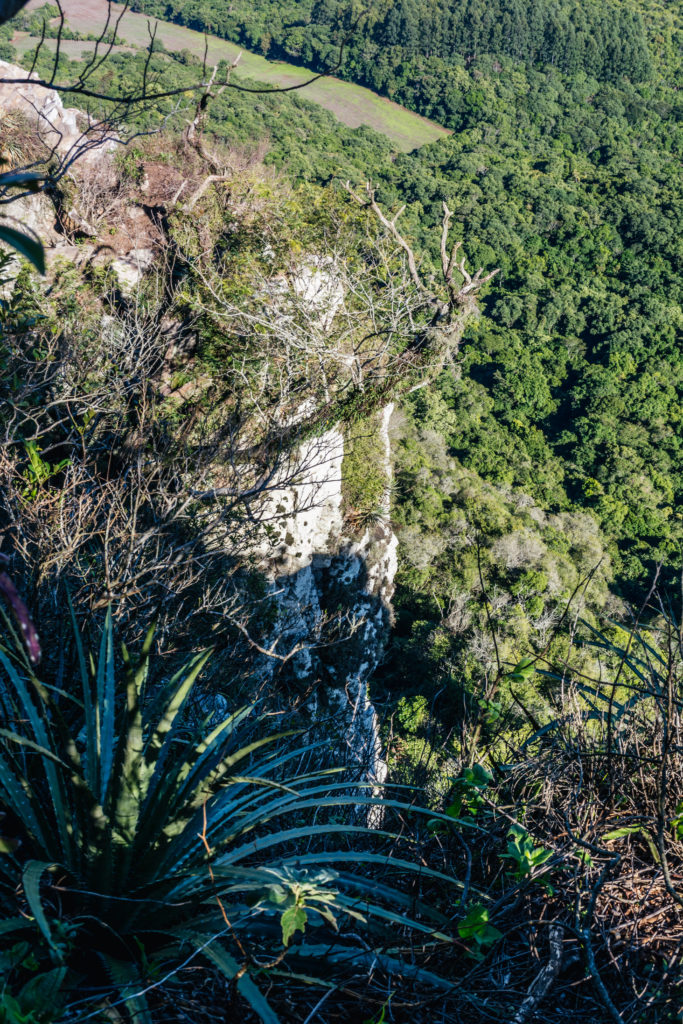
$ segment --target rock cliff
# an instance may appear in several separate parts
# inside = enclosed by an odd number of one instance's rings
[[[297,649],[286,669],[306,690],[314,693],[311,712],[333,722],[340,741],[348,747],[349,761],[370,780],[382,783],[387,772],[382,756],[377,716],[368,695],[368,683],[382,656],[389,624],[398,544],[390,526],[389,491],[392,476],[388,427],[394,406],[387,405],[378,421],[383,449],[383,468],[386,484],[379,518],[361,532],[346,520],[342,492],[343,463],[347,442],[340,427],[305,442],[293,456],[298,468],[296,483],[270,491],[262,517],[269,524],[254,547],[275,602],[277,620],[273,628],[281,650]],[[47,151],[54,150],[63,161],[81,151],[72,171],[84,180],[111,163],[113,140],[102,140],[99,147],[94,146],[82,113],[64,108],[58,93],[30,84],[0,85],[0,112],[19,112]],[[131,247],[112,247],[110,238],[105,247],[124,291],[133,288],[154,261],[154,244],[142,205],[130,204],[120,212],[119,222],[130,226]],[[60,255],[78,262],[90,260],[99,243],[95,234],[92,245],[72,245],[57,228],[54,203],[39,193],[12,203],[12,215],[41,236],[50,257]],[[293,284],[301,299],[313,306],[323,329],[344,297],[329,261],[312,258]],[[25,77],[25,71],[0,61],[0,77]],[[278,663],[265,657],[262,674],[273,673]],[[155,183],[147,176],[142,188],[146,195],[154,191]],[[325,631],[329,622],[337,622],[332,642]]]
[[[315,712],[330,717],[342,742],[347,746],[350,763],[359,767],[369,780],[381,783],[386,775],[379,735],[379,722],[368,692],[368,684],[383,655],[389,625],[396,567],[397,540],[389,524],[391,469],[389,425],[394,405],[386,406],[380,419],[385,471],[384,517],[356,537],[343,516],[342,479],[345,438],[340,430],[330,430],[304,452],[301,483],[274,493],[269,501],[280,509],[292,511],[278,522],[278,534],[270,543],[270,550],[263,549],[273,594],[277,595],[279,614],[273,633],[281,637],[280,650],[291,650],[301,643],[302,647],[292,658],[290,671],[301,684],[315,689]],[[323,627],[343,608],[344,618],[334,643],[327,644]]]

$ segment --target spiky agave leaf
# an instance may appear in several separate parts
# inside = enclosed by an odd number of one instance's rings
[[[237,989],[258,1015],[263,1024],[280,1024],[279,1019],[265,997],[254,983],[250,976],[220,942],[216,941],[202,948],[203,955],[218,968],[230,982],[235,981]]]
[[[124,840],[132,844],[141,810],[146,801],[148,788],[157,764],[166,770],[167,776],[172,777],[174,770],[178,771],[177,758],[174,765],[169,764],[171,747],[174,737],[174,725],[189,696],[196,679],[206,663],[210,652],[205,652],[195,657],[175,674],[168,686],[164,701],[160,707],[160,717],[155,726],[148,728],[146,739],[144,734],[141,710],[138,705],[136,692],[131,708],[131,695],[129,690],[128,701],[129,724],[125,737],[125,748],[117,790],[113,814],[117,829]]]
[[[102,954],[101,958],[118,994],[118,1001],[125,1005],[134,1024],[153,1024],[153,1020],[147,1003],[145,990],[147,986],[143,982],[138,965],[117,959],[107,954]]]
[[[0,648],[0,663],[9,684],[8,692],[3,694],[8,719],[29,730],[30,734],[26,739],[55,756],[27,760],[18,750],[18,745],[5,737],[6,742],[13,744],[16,761],[21,766],[18,781],[32,805],[33,813],[29,814],[29,819],[35,825],[39,817],[43,817],[42,808],[32,792],[30,779],[36,771],[44,777],[52,803],[52,830],[40,829],[47,855],[57,860],[69,859],[73,853],[73,823],[65,774],[58,763],[63,759],[58,756],[69,752],[55,750],[54,731],[45,712],[45,693],[31,675],[27,681],[16,669],[4,651]]]
[[[77,632],[76,646],[83,696],[82,759],[61,721],[58,706],[42,696],[39,681],[28,685],[5,655],[0,693],[12,691],[27,733],[10,730],[0,734],[0,799],[19,814],[46,862],[59,862],[107,929],[118,932],[124,947],[140,934],[182,961],[188,942],[224,975],[235,980],[239,991],[265,1023],[277,1020],[248,965],[234,955],[243,942],[258,941],[274,952],[274,958],[303,955],[296,941],[282,949],[281,908],[268,896],[281,886],[288,909],[296,909],[298,928],[316,924],[336,932],[342,918],[350,918],[372,936],[405,928],[431,941],[447,941],[444,916],[382,879],[367,880],[368,868],[453,884],[451,877],[402,858],[362,850],[344,849],[292,856],[292,847],[320,835],[319,811],[378,805],[409,813],[439,816],[402,799],[377,799],[364,784],[334,781],[339,768],[323,768],[292,775],[289,766],[297,758],[313,756],[325,743],[291,743],[298,730],[264,735],[265,720],[253,705],[242,708],[198,739],[183,727],[183,713],[208,654],[195,655],[150,702],[146,694],[152,636],[149,632],[137,663],[124,648],[125,703],[117,697],[112,622],[107,614],[96,659],[87,659]],[[118,968],[112,960],[110,971],[132,1016],[147,1014],[133,982],[134,964]],[[391,831],[333,822],[324,824],[325,837],[377,840],[396,837]],[[358,950],[338,937],[328,965],[340,969],[357,962]],[[27,876],[36,908],[45,864],[32,866]],[[239,745],[239,726],[248,720],[256,735]],[[34,768],[26,775],[24,749],[31,748]],[[65,820],[54,838],[52,825],[61,813]],[[406,966],[392,952],[385,964]],[[315,943],[305,956],[315,961]]]

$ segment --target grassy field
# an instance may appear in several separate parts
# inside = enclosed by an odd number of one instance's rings
[[[72,59],[79,59],[83,53],[92,53],[96,43],[89,41],[63,40],[61,44],[61,52]],[[30,50],[35,50],[37,39],[27,32],[17,32],[12,40],[12,44],[18,54],[22,55]],[[128,46],[113,46],[113,52],[136,52],[136,48],[131,45]],[[56,44],[54,39],[44,39],[44,47],[54,50]]]
[[[397,149],[407,152],[448,134],[446,129],[362,87],[328,76],[307,86],[301,94],[308,100],[319,104],[333,113],[345,124],[351,127],[366,125],[388,137]],[[273,86],[289,86],[307,81],[312,75],[305,70],[282,62],[271,62],[262,57],[239,48],[235,44],[208,36],[208,59],[211,64],[223,60],[232,61],[241,53],[238,67],[243,76]],[[100,0],[62,0],[69,27],[82,33],[97,33],[103,26],[105,4]],[[207,36],[190,29],[165,22],[158,22],[157,36],[169,51],[189,50],[199,56],[203,56]],[[144,15],[126,12],[117,34],[132,46],[145,46],[149,40],[148,25],[150,20]],[[78,55],[88,44],[71,42],[69,52]],[[41,7],[45,0],[31,0],[29,8]],[[27,49],[31,43],[25,39],[18,41],[20,50]]]

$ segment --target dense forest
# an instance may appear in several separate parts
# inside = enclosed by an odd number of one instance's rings
[[[636,6],[617,3],[560,3],[537,0],[530,4],[501,0],[484,8],[472,0],[437,5],[411,2],[371,6],[369,10],[326,0],[291,4],[274,2],[251,5],[222,1],[189,6],[180,0],[168,3],[151,0],[137,0],[136,9],[237,40],[272,57],[284,56],[318,68],[335,64],[335,49],[341,39],[349,35],[349,56],[341,72],[385,93],[402,95],[410,78],[420,90],[428,86],[423,77],[489,54],[541,66],[549,65],[569,74],[583,72],[599,80],[614,81],[625,75],[638,82],[651,76],[652,67],[643,20]],[[443,101],[448,124],[455,109],[446,71],[444,75]],[[428,109],[427,94],[423,92],[417,102]],[[353,34],[355,24],[362,30]]]
[[[680,572],[683,547],[683,115],[680,11],[662,2],[403,0],[364,7],[327,0],[133,0],[133,9],[229,39],[264,55],[356,81],[448,127],[450,135],[406,154],[369,128],[349,129],[299,92],[272,95],[220,64],[209,88],[200,57],[152,43],[149,54],[117,47],[102,60],[55,58],[46,45],[17,58],[16,33],[76,40],[51,5],[0,26],[0,57],[74,86],[73,101],[118,137],[106,161],[79,177],[43,153],[27,117],[0,109],[0,198],[11,221],[15,192],[48,203],[52,253],[45,276],[33,242],[20,269],[0,250],[1,503],[0,780],[0,1023],[140,1022],[226,1020],[285,1022],[668,1022],[679,1018],[683,778]],[[309,571],[281,497],[329,456],[330,433],[345,445],[336,480],[344,533]],[[350,738],[369,682],[373,748],[361,765]],[[370,583],[398,540],[390,606]],[[121,272],[123,250],[147,259],[132,293]],[[163,98],[129,101],[149,88]]]

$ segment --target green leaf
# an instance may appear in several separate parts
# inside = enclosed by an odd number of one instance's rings
[[[31,791],[29,796],[23,786],[22,779],[15,774],[7,760],[0,754],[0,793],[6,806],[10,807],[17,816],[43,847],[46,848],[51,837],[51,825],[46,821],[40,801],[35,799],[35,794]]]
[[[162,750],[165,736],[171,731],[175,718],[184,705],[197,677],[213,652],[207,650],[196,655],[174,675],[169,684],[166,694],[167,698],[156,728],[153,733],[149,745],[158,751]]]
[[[214,868],[222,869],[232,864],[237,864],[246,857],[273,846],[282,845],[297,840],[311,837],[320,833],[320,825],[307,825],[301,827],[283,830],[254,839],[239,847],[232,848],[214,860]],[[334,833],[349,834],[356,833],[390,837],[394,834],[379,830],[371,830],[365,826],[353,826],[341,824],[331,824],[325,826],[326,836]],[[303,802],[293,805],[292,810],[299,810],[302,806]],[[353,804],[353,799],[346,801],[336,801],[335,803],[344,803]],[[229,836],[222,843],[227,843]],[[217,843],[215,849],[220,847]],[[322,803],[327,806],[327,801]]]
[[[96,678],[96,719],[98,748],[97,753],[101,768],[99,802],[104,808],[107,798],[107,794],[114,758],[115,716],[115,689],[114,666],[113,633],[111,613],[111,607],[108,607],[101,639]]]
[[[28,981],[23,987],[20,994],[20,1001],[23,1007],[31,1007],[31,1014],[53,1020],[55,1019],[55,1012],[61,1004],[60,991],[68,969],[62,966],[40,974]]]
[[[218,967],[225,976],[231,981],[238,979],[236,983],[238,991],[248,1001],[252,1008],[256,1012],[263,1024],[280,1024],[280,1020],[274,1012],[263,995],[247,973],[240,974],[240,966],[230,954],[221,946],[216,941],[203,949],[203,955]]]
[[[471,908],[465,919],[458,924],[458,932],[461,938],[466,941],[474,941],[476,945],[474,950],[470,950],[469,955],[479,962],[484,959],[483,952],[502,937],[501,932],[489,923],[489,911],[480,903]]]
[[[142,981],[137,964],[117,960],[104,953],[103,958],[108,972],[120,993],[121,997],[130,1013],[131,1019],[137,1024],[153,1024],[152,1019],[145,996],[141,991],[135,991],[145,987]]]
[[[341,851],[323,852],[289,857],[282,861],[282,865],[297,867],[312,864],[316,865],[336,863],[351,864],[374,864],[381,865],[386,870],[402,870],[443,881],[458,888],[463,888],[463,883],[457,879],[444,873],[418,863],[384,854],[355,851]],[[357,827],[353,829],[349,827],[349,831],[362,831],[372,835],[377,835],[376,830],[364,829]],[[491,899],[483,894],[477,893],[479,898]],[[338,826],[337,831],[344,831],[344,826]]]
[[[26,930],[28,922],[26,918],[16,916],[18,917],[9,918],[3,921],[0,921],[0,935],[8,934],[14,931],[20,932]]]
[[[305,934],[305,928],[307,921],[307,914],[303,907],[294,905],[283,912],[281,917],[282,937],[283,945],[287,946],[294,933],[298,930]]]
[[[45,255],[43,246],[39,239],[6,224],[0,224],[0,240],[18,252],[31,263],[40,274],[45,275]]]
[[[34,692],[30,695],[27,682],[16,670],[4,653],[0,649],[0,662],[6,671],[19,699],[22,716],[32,728],[33,734],[38,745],[50,751],[52,745],[51,737],[49,733],[44,712],[46,694],[39,684],[35,676],[31,676],[29,682]],[[51,794],[55,817],[60,837],[62,852],[66,854],[71,845],[71,836],[69,832],[69,815],[65,805],[62,774],[58,772],[52,759],[43,757],[42,765]],[[34,695],[40,700],[40,711],[34,704]]]
[[[58,952],[57,946],[53,942],[51,930],[41,902],[40,893],[40,880],[45,871],[53,867],[52,863],[32,860],[27,863],[23,873],[22,880],[25,895],[30,908],[40,929],[49,945],[54,951]]]
[[[81,682],[85,720],[85,731],[84,776],[93,794],[99,792],[99,761],[97,755],[97,737],[95,711],[93,704],[91,682],[87,667],[83,645],[74,610],[70,591],[67,585],[66,592],[77,652]]]
[[[0,735],[18,745],[22,746],[26,746],[39,753],[44,757],[66,768],[70,767],[49,749],[38,744],[27,738],[0,727]]]
[[[527,683],[535,673],[534,659],[529,657],[525,657],[507,674],[506,678],[514,682],[521,683]]]
[[[479,904],[471,909],[463,921],[458,924],[458,932],[461,938],[466,939],[470,939],[481,933],[483,929],[488,923],[489,915],[488,909]]]
[[[633,825],[620,828],[607,833],[602,838],[603,841],[610,841],[625,837],[629,835],[640,833],[642,829],[642,825]]]

